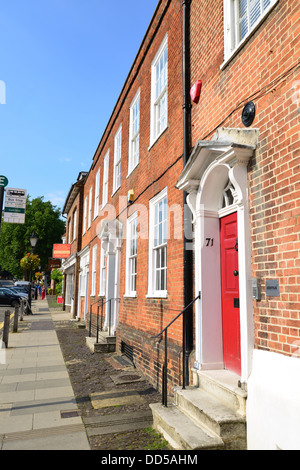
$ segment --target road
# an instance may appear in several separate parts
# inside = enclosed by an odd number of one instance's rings
[[[8,306],[0,306],[0,334],[2,335],[3,324],[4,320],[5,311],[10,311],[11,315],[11,320],[12,322],[12,317],[14,313],[14,309],[12,307]]]
[[[15,309],[13,307],[7,306],[2,306],[1,304],[0,309],[0,338],[2,334],[3,324],[6,310],[10,312],[11,323],[13,321],[14,313]]]

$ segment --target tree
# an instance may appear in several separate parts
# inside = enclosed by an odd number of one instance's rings
[[[55,281],[55,292],[58,296],[59,295],[63,292],[62,291],[63,273],[58,269],[54,269],[51,274],[51,279]]]
[[[44,270],[48,264],[48,260],[52,255],[53,243],[61,243],[61,238],[65,231],[65,222],[60,217],[60,210],[49,201],[44,202],[42,197],[35,198],[31,201],[28,195],[26,205],[26,209],[25,224],[14,224],[2,223],[0,237],[0,266],[2,270],[8,271],[17,278],[21,278],[23,273],[20,262],[26,253],[31,252],[30,237],[34,230],[39,240],[33,252],[39,255],[41,270]]]

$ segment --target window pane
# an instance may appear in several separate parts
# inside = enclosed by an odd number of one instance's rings
[[[166,247],[160,247],[162,248],[158,248],[155,252],[155,288],[157,291],[161,291],[166,290],[166,274],[167,270]]]
[[[254,25],[261,15],[261,0],[250,0],[250,6],[249,4],[250,12],[250,28]]]
[[[240,0],[240,39],[242,39],[247,35],[248,31],[248,0]]]
[[[247,13],[247,4],[248,0],[240,0],[240,15],[241,17],[245,14]]]
[[[264,10],[271,4],[271,0],[263,0],[263,10]]]
[[[155,67],[155,94],[156,100],[160,95],[164,89],[167,84],[167,48],[165,48]]]
[[[137,263],[137,233],[138,221],[136,217],[135,219],[130,222],[128,226],[128,239],[127,243],[129,244],[129,253],[127,263],[128,261],[128,276],[127,285],[130,293],[136,293],[136,285]]]
[[[240,29],[240,40],[242,40],[249,32],[261,17],[263,13],[271,4],[271,0],[239,0]]]

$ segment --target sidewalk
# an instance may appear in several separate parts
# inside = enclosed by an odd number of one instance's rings
[[[51,313],[47,301],[33,301],[32,307],[34,315],[29,317],[24,316],[24,321],[19,323],[19,333],[9,333],[8,348],[2,354],[0,362],[0,450],[91,450],[81,417],[77,414],[78,408],[55,330]],[[56,320],[61,315],[62,319],[70,318],[68,313],[63,312],[54,315]],[[27,317],[31,321],[26,325]]]

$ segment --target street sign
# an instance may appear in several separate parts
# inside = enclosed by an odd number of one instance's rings
[[[5,176],[1,175],[0,178],[0,187],[6,187],[8,183],[8,179]]]
[[[27,191],[23,189],[7,188],[6,191],[4,209],[4,213],[3,222],[8,223],[14,223],[23,224],[25,223],[25,219],[26,199]]]

